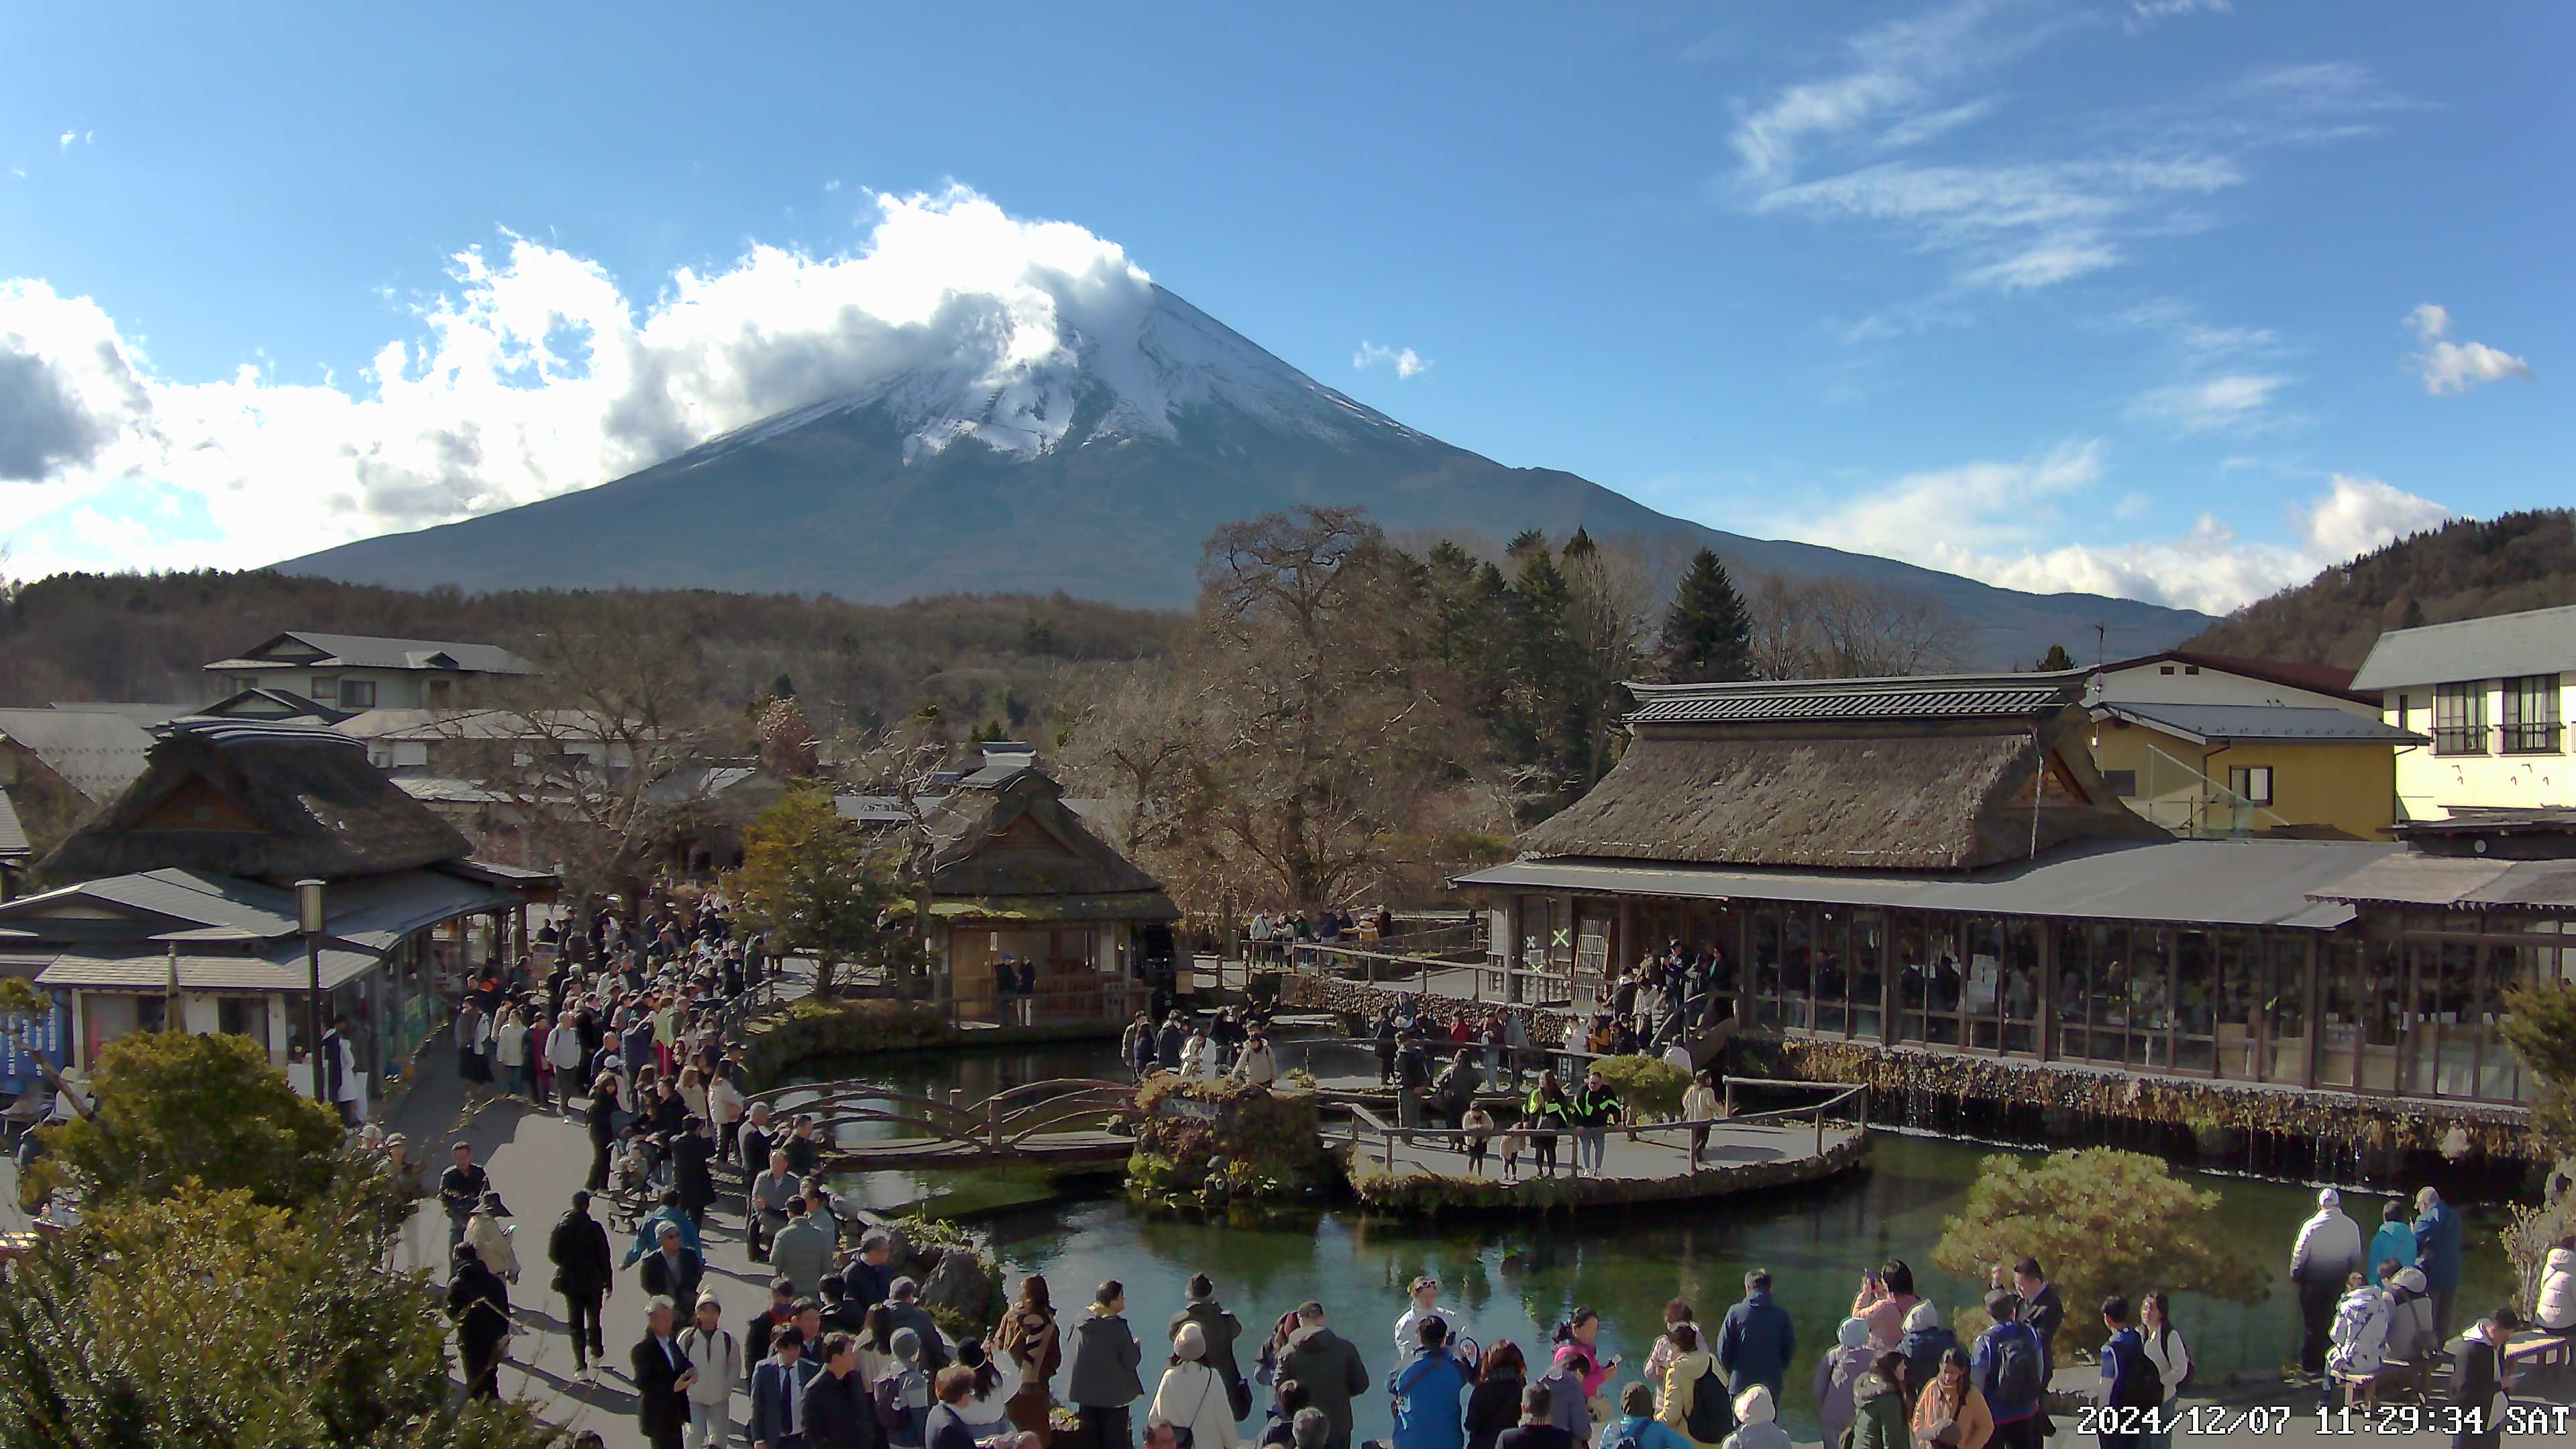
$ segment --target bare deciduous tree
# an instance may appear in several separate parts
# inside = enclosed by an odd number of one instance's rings
[[[1757,676],[1770,679],[1887,677],[1933,672],[1955,666],[1964,625],[1941,603],[1909,590],[1848,579],[1792,579],[1774,573],[1761,578],[1748,601],[1752,619],[1750,656]]]

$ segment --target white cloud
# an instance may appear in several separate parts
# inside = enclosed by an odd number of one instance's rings
[[[2153,388],[2133,401],[2127,413],[2133,420],[2165,425],[2184,435],[2223,431],[2243,432],[2265,423],[2263,412],[2273,393],[2291,380],[2281,375],[2231,374]]]
[[[78,138],[76,133],[69,130],[60,134],[58,138],[58,152],[66,152]]]
[[[2094,492],[2105,476],[2105,447],[2096,440],[2064,445],[2020,462],[1981,462],[1905,475],[1826,510],[1783,511],[1767,520],[1766,531],[1797,539],[1894,557],[2028,592],[2095,592],[2220,614],[2311,577],[2322,569],[2452,516],[2446,508],[2372,478],[2335,474],[2324,492],[2290,511],[2290,543],[2249,542],[2213,515],[2204,514],[2180,537],[2142,537],[2103,544],[2062,541],[2104,519],[2133,522],[2147,511],[2146,495],[2130,492],[2104,508]]]
[[[2147,241],[2204,231],[2222,223],[2212,199],[2249,183],[2246,156],[2263,148],[2371,134],[2370,114],[2412,104],[2387,92],[2365,67],[2341,62],[2271,69],[2170,102],[2112,108],[2061,105],[2015,126],[1991,71],[2104,19],[2098,11],[1968,0],[1913,19],[1866,29],[1849,39],[1841,68],[1779,89],[1746,108],[1730,134],[1732,194],[1757,213],[1864,221],[1892,234],[1908,250],[1949,259],[1948,283],[1932,300],[2036,292],[2135,262]],[[2191,10],[2225,10],[2207,0],[2145,0],[2125,17],[2132,29]],[[2062,76],[2032,89],[2053,92]]]
[[[2418,305],[2405,321],[2426,347],[2409,361],[2429,395],[2455,395],[2510,377],[2528,380],[2533,370],[2525,359],[2474,341],[2455,343],[2445,339],[2452,322],[2445,308],[2431,303]]]
[[[827,193],[836,193],[842,188],[842,182],[838,179],[832,179],[825,184],[824,189]]]
[[[2132,0],[2129,16],[2123,24],[2133,33],[2149,28],[2163,20],[2196,13],[2230,14],[2233,8],[2232,0]]]
[[[1352,364],[1355,370],[1367,370],[1378,365],[1391,365],[1400,380],[1410,379],[1430,369],[1435,363],[1410,348],[1396,348],[1377,344],[1363,339],[1353,355]]]
[[[0,281],[0,512],[22,568],[39,559],[92,568],[185,563],[246,564],[536,500],[613,479],[723,432],[920,367],[968,388],[1007,385],[1072,343],[1130,326],[1154,304],[1150,279],[1114,245],[1073,224],[1019,220],[962,187],[936,196],[875,197],[873,226],[858,252],[827,257],[757,246],[722,271],[682,271],[626,289],[595,263],[523,236],[452,258],[452,288],[413,307],[413,324],[383,344],[357,378],[288,383],[254,363],[202,382],[168,377],[95,299],[60,295],[41,280]],[[109,494],[160,486],[184,496],[198,527],[151,550],[74,516]]]

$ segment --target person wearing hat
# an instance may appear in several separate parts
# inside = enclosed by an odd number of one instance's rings
[[[916,1331],[908,1327],[895,1330],[888,1341],[893,1367],[874,1387],[874,1396],[889,1443],[899,1449],[919,1449],[924,1442],[927,1415],[932,1402],[932,1375],[923,1364],[924,1342]]]
[[[2442,1345],[2436,1333],[2427,1279],[2420,1268],[2408,1266],[2389,1276],[2386,1290],[2391,1308],[2386,1350],[2388,1359],[2412,1365],[2441,1351]]]
[[[577,1381],[593,1381],[596,1363],[604,1356],[600,1318],[603,1302],[613,1291],[612,1253],[605,1228],[590,1213],[590,1193],[578,1190],[572,1194],[570,1207],[549,1234],[548,1257],[556,1269],[551,1286],[565,1298],[567,1327],[572,1339]]]
[[[1188,1432],[1193,1449],[1234,1449],[1238,1442],[1228,1387],[1207,1361],[1208,1343],[1200,1323],[1182,1322],[1174,1335],[1167,1370],[1162,1376],[1149,1409],[1149,1418]]]
[[[721,1306],[713,1294],[702,1294],[696,1302],[693,1323],[679,1335],[679,1346],[698,1374],[686,1392],[689,1420],[687,1441],[691,1449],[723,1449],[730,1436],[730,1399],[733,1386],[744,1379],[746,1370],[741,1342],[721,1324]]]
[[[2317,1193],[2318,1211],[2302,1225],[2294,1245],[2290,1274],[2298,1294],[2302,1328],[2300,1365],[2308,1376],[2322,1375],[2336,1310],[2348,1276],[2361,1267],[2363,1242],[2358,1225],[2342,1211],[2340,1194],[2330,1186]]]
[[[1859,1318],[1845,1318],[1837,1332],[1837,1346],[1825,1352],[1818,1364],[1812,1387],[1825,1445],[1838,1444],[1842,1432],[1854,1423],[1853,1384],[1870,1367],[1873,1355],[1868,1345],[1868,1325]],[[2029,1329],[2014,1320],[2009,1306],[1997,1318],[1997,1324],[2025,1336]],[[1982,1354],[1986,1341],[1981,1337],[1978,1348]]]
[[[1205,1349],[1203,1360],[1226,1387],[1228,1405],[1234,1420],[1241,1421],[1251,1410],[1251,1386],[1240,1371],[1237,1347],[1243,1329],[1238,1318],[1216,1300],[1212,1278],[1200,1272],[1187,1280],[1185,1306],[1171,1318],[1166,1334],[1176,1341],[1185,1325],[1195,1325],[1201,1333]]]
[[[678,1223],[665,1220],[659,1227],[657,1251],[643,1258],[639,1272],[642,1289],[648,1295],[666,1298],[673,1303],[694,1302],[705,1274],[704,1258],[685,1246]]]
[[[514,1284],[519,1281],[519,1267],[515,1252],[512,1229],[500,1220],[510,1215],[498,1191],[486,1191],[469,1219],[465,1239],[487,1266],[506,1281]]]

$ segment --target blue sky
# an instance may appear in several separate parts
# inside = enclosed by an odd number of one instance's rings
[[[118,7],[14,8],[0,27],[0,527],[14,570],[259,563],[347,538],[603,482],[673,442],[617,436],[593,338],[705,288],[691,325],[641,329],[710,391],[677,414],[709,430],[765,403],[687,350],[794,325],[801,276],[876,245],[889,216],[1009,218],[954,248],[1105,246],[1305,371],[1423,430],[1512,464],[1562,467],[1713,526],[1895,554],[2025,588],[2081,587],[2222,609],[2439,516],[2568,501],[2573,422],[2557,379],[2571,351],[2568,6],[2136,0],[1835,4],[1688,5],[912,7]]]

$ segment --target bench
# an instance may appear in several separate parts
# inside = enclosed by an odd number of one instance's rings
[[[2363,1374],[2336,1369],[2329,1374],[2333,1382],[2341,1387],[2344,1407],[2351,1408],[2357,1395],[2366,1408],[2375,1409],[2382,1391],[2419,1403],[2430,1403],[2436,1364],[2430,1359],[2411,1361],[2391,1358],[2384,1361],[2375,1373]]]
[[[2504,1359],[2508,1369],[2565,1366],[2576,1360],[2576,1331],[2551,1331],[2534,1329],[2515,1334],[2504,1347]]]

